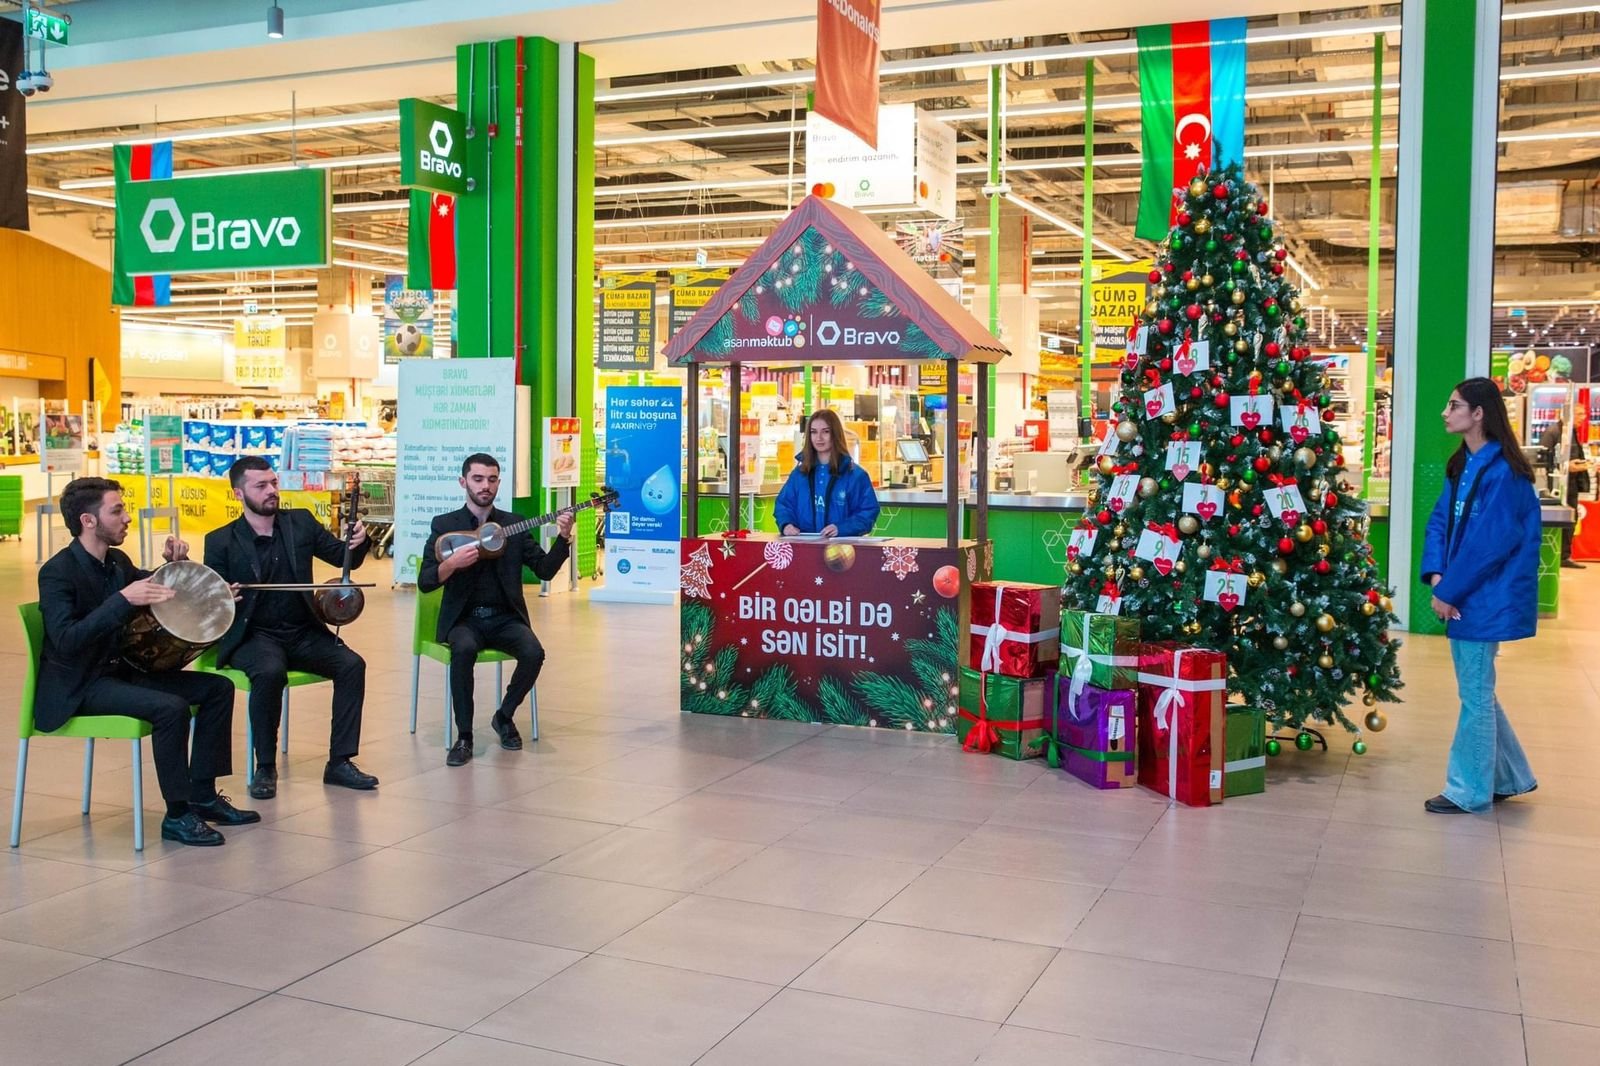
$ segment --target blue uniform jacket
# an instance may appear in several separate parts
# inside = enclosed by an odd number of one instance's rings
[[[841,470],[835,478],[827,464],[818,464],[809,475],[797,465],[784,484],[775,504],[775,521],[780,532],[790,523],[803,532],[817,533],[830,524],[836,525],[840,536],[861,536],[871,532],[880,510],[876,495],[868,476],[847,454],[841,454]]]
[[[1537,623],[1537,585],[1542,534],[1540,503],[1532,484],[1514,473],[1495,442],[1489,442],[1472,455],[1460,476],[1447,484],[1428,521],[1420,575],[1425,585],[1433,574],[1443,575],[1430,594],[1458,608],[1462,618],[1447,623],[1447,635],[1453,639],[1496,642],[1534,637]]]

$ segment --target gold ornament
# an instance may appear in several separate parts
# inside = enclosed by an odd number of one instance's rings
[[[1273,570],[1280,575],[1287,575],[1289,568],[1287,561],[1280,558],[1273,561],[1272,566]]]
[[[1238,327],[1236,323],[1229,321],[1223,325],[1223,331],[1227,336],[1232,337],[1236,336],[1238,332]]]
[[[1243,289],[1236,288],[1231,295],[1231,301],[1234,305],[1239,306],[1243,305],[1247,298],[1246,294]]]
[[[1140,480],[1138,484],[1138,493],[1141,497],[1146,498],[1153,497],[1159,490],[1159,484],[1154,478],[1146,477]]]
[[[1295,298],[1290,301],[1290,311],[1294,314],[1298,314],[1302,312],[1303,308],[1302,302],[1299,298]]]
[[[1371,616],[1375,613],[1377,609],[1376,605],[1370,602],[1363,602],[1360,607],[1361,613],[1365,616]]]
[[[1315,624],[1318,631],[1324,633],[1330,632],[1336,627],[1336,622],[1332,615],[1324,613],[1317,617]]]
[[[1330,546],[1325,542],[1318,545],[1318,554],[1325,557],[1330,554]]]
[[[1333,658],[1329,655],[1324,653],[1317,658],[1317,665],[1323,669],[1331,669],[1334,664]]]
[[[1193,636],[1201,633],[1203,628],[1200,622],[1196,621],[1190,621],[1184,625],[1183,630],[1185,634]]]
[[[1274,637],[1273,642],[1274,649],[1280,651],[1286,650],[1289,646],[1289,642],[1286,637],[1279,635]]]
[[[1203,544],[1198,547],[1197,552],[1198,557],[1202,560],[1209,560],[1213,554],[1213,550],[1209,544]]]
[[[1074,560],[1069,564],[1069,571],[1075,575],[1081,574],[1083,569],[1081,562]]]
[[[1185,289],[1189,292],[1194,292],[1198,291],[1200,284],[1199,280],[1192,277],[1185,282]]]
[[[1097,460],[1097,470],[1103,475],[1109,476],[1112,475],[1117,465],[1114,458],[1109,455],[1102,455]]]
[[[1296,385],[1292,379],[1285,379],[1280,386],[1280,391],[1286,396],[1291,394],[1295,391]]]
[[[1303,617],[1307,610],[1305,604],[1299,601],[1291,602],[1289,610],[1292,616],[1297,617]]]
[[[1388,612],[1392,611],[1392,600],[1387,596],[1380,597],[1379,605],[1383,611]]]
[[[1200,218],[1194,222],[1193,228],[1196,234],[1204,235],[1209,232],[1213,226],[1208,218]]]
[[[1264,584],[1266,580],[1266,576],[1264,572],[1258,571],[1252,571],[1248,576],[1247,580],[1249,588],[1257,588]]]
[[[1184,560],[1180,559],[1174,563],[1174,568],[1176,572],[1181,574],[1186,572],[1187,568],[1187,564]]]
[[[1108,541],[1107,547],[1109,551],[1113,552],[1118,551],[1121,547],[1121,540],[1114,538]]]
[[[1203,197],[1207,194],[1208,190],[1205,179],[1197,177],[1191,181],[1188,189],[1190,196],[1198,198]]]
[[[1387,725],[1387,719],[1383,712],[1375,709],[1367,713],[1364,719],[1364,724],[1367,730],[1375,733],[1383,731]],[[1375,700],[1369,692],[1366,697]]]
[[[1216,478],[1215,483],[1217,488],[1225,492],[1231,487],[1231,480],[1225,476]]]
[[[1282,458],[1282,451],[1281,446],[1277,444],[1273,444],[1268,449],[1267,453],[1269,460],[1275,464]]]
[[[1123,420],[1118,423],[1116,427],[1116,434],[1119,440],[1126,442],[1132,442],[1138,437],[1139,433],[1138,427],[1132,420]]]
[[[1247,354],[1250,350],[1250,345],[1245,339],[1241,338],[1234,341],[1234,351],[1239,354]]]
[[[1168,295],[1168,291],[1165,285],[1158,285],[1151,291],[1156,300],[1162,300]]]
[[[1303,544],[1312,540],[1315,535],[1310,525],[1302,524],[1295,529],[1295,538]]]
[[[1144,312],[1146,319],[1154,319],[1159,309],[1157,303],[1153,302],[1147,302]]]
[[[1214,282],[1214,278],[1210,273],[1206,273],[1200,278],[1202,286],[1209,288],[1213,286]]]
[[[1186,514],[1178,520],[1178,528],[1183,534],[1191,535],[1197,532],[1199,528],[1199,521],[1194,515]]]
[[[1128,575],[1130,579],[1137,582],[1144,579],[1145,573],[1141,566],[1135,566],[1129,569]]]
[[[1178,418],[1177,412],[1168,412],[1162,416],[1162,421],[1167,424],[1175,424]]]
[[[1119,521],[1113,529],[1113,535],[1119,538],[1125,536],[1127,532],[1127,526]]]
[[[1294,454],[1294,458],[1297,464],[1303,467],[1310,468],[1316,463],[1316,455],[1313,449],[1303,446],[1296,449]]]

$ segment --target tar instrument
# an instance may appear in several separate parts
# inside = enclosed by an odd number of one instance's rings
[[[441,561],[470,546],[476,545],[482,558],[497,558],[503,554],[511,538],[528,530],[551,523],[561,515],[598,507],[610,507],[618,501],[618,492],[610,487],[603,487],[601,492],[592,493],[589,500],[541,516],[524,519],[510,525],[488,522],[472,531],[441,533],[435,544],[436,555]]]
[[[345,531],[342,576],[317,587],[311,596],[311,605],[316,616],[325,624],[337,628],[354,622],[361,614],[365,607],[364,592],[350,580],[352,550],[351,543],[359,516],[360,487],[359,476],[354,474],[347,495],[348,506],[343,517]]]
[[[219,575],[199,562],[181,560],[166,564],[152,573],[150,581],[175,589],[176,594],[172,599],[140,608],[122,633],[121,656],[132,666],[144,672],[164,672],[180,670],[221,639],[235,619],[235,600],[228,583]]]

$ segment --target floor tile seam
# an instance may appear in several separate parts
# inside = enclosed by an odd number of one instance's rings
[[[286,890],[313,878],[343,868],[351,863],[386,850],[386,846],[341,840],[336,843],[368,847],[372,850],[337,863],[327,868],[266,892],[251,891],[247,893],[258,899],[276,898],[276,894]],[[128,872],[135,875],[173,884],[184,884],[189,883],[176,878],[171,878],[147,872],[151,867],[168,860],[163,859]],[[281,836],[297,836],[308,837],[310,834],[298,834],[291,831],[275,831]],[[257,831],[271,830],[270,826],[262,824]],[[221,891],[240,891],[236,889],[226,889]],[[313,838],[327,840],[333,838]]]
[[[255,994],[253,998],[210,1019],[204,1023],[187,1030],[139,1052],[131,1057],[122,1061],[118,1066],[129,1066],[137,1061],[185,1038],[211,1025],[240,1012],[272,995],[256,989],[249,989],[242,986],[229,985]],[[225,982],[215,982],[221,984],[228,984]]]
[[[715,881],[731,873],[747,862],[759,856],[763,852],[757,852],[726,870],[709,877],[690,888],[671,888],[656,884],[647,884],[635,881],[627,881],[567,871],[547,869],[549,863],[536,867],[529,871],[550,875],[573,878],[601,884],[618,885],[655,891],[675,893],[684,896],[696,894]]]
[[[1498,885],[1504,888],[1509,888],[1503,876],[1497,880],[1490,880],[1444,873],[1434,873],[1375,866],[1368,866],[1333,860],[1322,860],[1319,855],[1314,867],[1313,876],[1324,867],[1335,867],[1371,873],[1399,874],[1416,877],[1427,877],[1456,882],[1485,885]]]
[[[1247,1066],[1246,1062],[1241,1061],[1216,1059],[1190,1051],[1174,1052],[1167,1048],[1156,1047],[1152,1045],[1135,1044],[1103,1037],[1040,1028],[1007,1020],[1000,1028],[1006,1027],[1054,1036],[1065,1036],[1143,1051],[1153,1051],[1168,1055],[1180,1055],[1203,1062],[1216,1063],[1220,1066]]]
[[[800,827],[767,847],[778,846],[821,854],[858,858],[877,859],[932,867],[971,836],[970,832],[944,849],[937,857],[926,861],[918,859],[891,858],[879,853],[867,854],[851,851],[841,851],[803,842],[789,842],[788,837],[808,827],[811,823]]]
[[[553,1049],[539,1048],[504,1038],[462,1031],[456,1036],[471,1036],[477,1040],[482,1040],[514,1047],[531,1048],[550,1051],[554,1054],[565,1055],[585,1063],[593,1063],[597,1066],[627,1066],[627,1064],[617,1063],[611,1060],[603,1060],[574,1054],[570,1052],[558,1052]],[[415,1058],[408,1061],[404,1066],[414,1066],[446,1044],[450,1043],[456,1037],[450,1037],[444,1043],[424,1051]]]
[[[108,960],[75,952],[69,952],[62,949],[50,948],[19,941],[5,940],[2,942],[72,955],[78,962],[71,969],[17,989],[0,996],[0,1005],[10,999],[62,977],[68,976],[94,964]]]
[[[1105,892],[1116,892],[1120,894],[1140,896],[1150,899],[1158,899],[1173,902],[1185,902],[1210,906],[1223,907],[1238,911],[1257,913],[1262,909],[1262,905],[1257,903],[1237,903],[1181,896],[1171,896],[1138,888],[1118,888],[1113,884],[1105,887]],[[1273,912],[1290,913],[1287,907],[1269,907]],[[1297,915],[1303,913],[1297,908],[1293,913]]]
[[[409,925],[416,925],[426,923],[450,910],[468,903],[489,892],[499,888],[533,871],[533,870],[495,864],[516,872],[503,880],[499,881],[436,911],[419,918],[398,918],[391,914],[382,914],[360,910],[353,906],[343,906],[335,904],[321,903],[309,903],[302,900],[290,899],[277,894],[288,890],[292,885],[271,894],[256,898],[319,908],[349,914],[356,914],[393,921],[405,922]],[[373,852],[360,858],[365,858],[378,852]]]
[[[147,939],[119,948],[110,954],[91,956],[100,961],[118,961],[117,956],[144,946],[169,935],[180,932],[200,923],[233,911],[263,897],[251,894],[246,898],[216,911],[199,916]],[[231,890],[209,889],[207,891],[226,892],[231,895],[246,895]],[[88,954],[79,950],[70,953],[82,955]],[[40,947],[53,947],[50,945],[36,945]],[[56,950],[69,950],[61,948],[52,948]],[[125,963],[132,966],[138,964]]]
[[[1120,953],[1076,946],[1069,943],[1059,950],[1125,961],[1131,961],[1160,966],[1167,966],[1216,975],[1262,981],[1275,981],[1279,978],[1262,974],[1223,969],[1217,966],[1203,966],[1192,963],[1142,957],[1129,954],[1125,948],[1120,948]]]
[[[1277,984],[1298,986],[1311,990],[1337,989],[1355,994],[1403,1001],[1410,1004],[1444,1007],[1453,1010],[1462,1010],[1482,1014],[1492,1014],[1500,1017],[1521,1019],[1525,1016],[1521,1010],[1511,1011],[1482,1007],[1470,1007],[1417,997],[1412,995],[1345,988],[1298,978],[1279,978]]]
[[[973,866],[963,866],[947,862],[948,856],[938,862],[930,865],[930,869],[941,869],[1034,881],[1047,884],[1062,885],[1071,885],[1077,887],[1105,890],[1110,887],[1110,881],[1099,883],[1077,880],[1043,877],[1030,874],[1003,873],[990,869],[984,869]],[[1115,880],[1115,876],[1121,872],[1120,866],[1110,880]]]
[[[51,862],[99,872],[103,876],[74,887],[81,887],[120,873],[131,872],[130,870],[115,869],[73,859],[39,855],[24,850],[29,843],[28,839],[23,839],[16,848],[7,848],[9,853],[23,859],[39,862]],[[0,914],[8,913],[18,907],[0,907]],[[71,832],[70,828],[60,832]],[[51,837],[56,834],[46,834]],[[19,904],[24,907],[29,904]]]
[[[1406,925],[1395,922],[1375,921],[1363,918],[1353,918],[1346,915],[1320,913],[1314,910],[1307,910],[1303,905],[1300,913],[1307,916],[1338,921],[1352,921],[1375,927],[1413,932],[1434,933],[1451,936],[1457,936],[1503,943],[1511,943],[1514,937],[1508,933],[1506,937],[1489,936],[1436,928],[1425,928],[1413,925]],[[1507,925],[1509,931],[1510,925],[1509,919]]]
[[[675,903],[586,954],[593,957],[659,967],[687,973],[772,986],[780,990],[791,988],[830,953],[872,919],[805,911],[798,912],[829,918],[840,918],[856,923],[816,959],[805,965],[799,973],[782,983],[754,978],[735,976],[725,973],[650,959],[640,959],[625,955],[608,953],[607,949],[635,932],[644,925],[665,913]],[[749,903],[741,900],[728,900],[721,897],[704,897],[725,902]],[[780,908],[796,912],[797,908]],[[760,906],[776,906],[769,904],[752,904]]]
[[[826,995],[836,998],[894,1008],[920,1011],[926,1013],[998,1026],[1006,1024],[1005,1019],[995,1020],[947,1011],[930,1011],[902,1004],[833,992],[825,992],[815,989],[799,987],[792,981],[786,988],[813,994]],[[1043,964],[1028,989],[1019,995],[1015,1003],[1006,1012],[1007,1019],[1015,1012],[1038,981],[1054,962],[1062,950],[1040,945],[1020,945],[1027,947],[1043,947],[1054,952],[1051,958]],[[799,981],[824,960],[820,959],[794,980]],[[991,941],[995,938],[979,937],[968,934],[948,934]],[[937,930],[927,930],[934,932],[944,932]]]

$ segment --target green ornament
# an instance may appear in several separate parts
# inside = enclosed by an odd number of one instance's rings
[[[1234,260],[1232,270],[1234,274],[1242,274],[1248,269],[1245,260]]]
[[[1208,239],[1205,244],[1205,251],[1209,253],[1213,253],[1217,251],[1219,246],[1217,241],[1214,239]]]
[[[1163,476],[1160,483],[1162,489],[1171,489],[1173,486],[1173,482],[1170,476]]]
[[[1247,468],[1240,472],[1240,479],[1249,484],[1253,484],[1256,479],[1256,471],[1252,468]]]
[[[1238,362],[1238,354],[1230,349],[1227,353],[1227,362],[1231,364]]]
[[[1306,329],[1306,320],[1302,317],[1297,317],[1294,321],[1295,326],[1297,329],[1302,331]]]
[[[1120,414],[1124,409],[1121,401],[1113,402],[1112,408],[1113,412]]]
[[[1175,250],[1183,248],[1183,239],[1182,235],[1178,233],[1174,233],[1171,237],[1170,242],[1170,247]]]
[[[1330,428],[1325,432],[1329,445],[1337,445],[1340,439],[1338,431],[1334,428]]]
[[[1266,313],[1269,318],[1277,318],[1279,315],[1279,306],[1275,303],[1266,308]]]
[[[1191,437],[1196,437],[1201,433],[1200,423],[1194,422],[1188,428],[1188,432]]]
[[[1281,743],[1276,739],[1267,739],[1265,746],[1266,755],[1276,757],[1281,753],[1282,747]]]
[[[1277,372],[1281,375],[1287,376],[1290,372],[1291,368],[1291,364],[1287,361],[1280,361],[1277,366]]]
[[[1362,755],[1366,754],[1368,747],[1365,741],[1361,739],[1356,739],[1352,745],[1352,751],[1357,755]]]
[[[1259,232],[1260,239],[1264,241],[1269,241],[1272,236],[1272,227],[1269,225],[1264,225],[1260,227]]]
[[[1303,751],[1310,751],[1314,745],[1314,740],[1311,734],[1307,732],[1300,732],[1295,739],[1295,745],[1298,750]]]
[[[1370,689],[1375,690],[1381,687],[1383,683],[1383,679],[1377,673],[1368,675],[1367,686]]]

